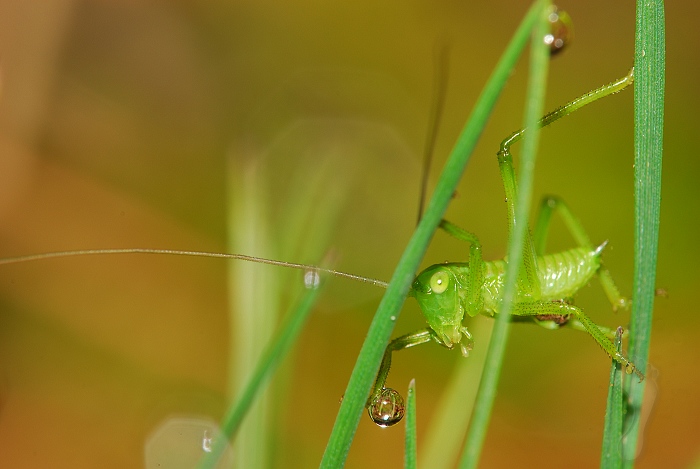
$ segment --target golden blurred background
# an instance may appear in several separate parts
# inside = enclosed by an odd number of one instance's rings
[[[446,102],[435,151],[433,182],[485,81],[527,7],[527,2],[265,2],[165,2],[48,0],[41,2],[0,2],[0,255],[4,257],[70,249],[139,247],[238,252],[314,264],[332,250],[340,270],[388,280],[415,224],[422,154],[433,94],[435,43],[451,44]],[[0,267],[0,467],[141,467],[153,464],[151,444],[155,430],[172,416],[218,421],[234,388],[242,383],[240,364],[255,361],[243,352],[260,345],[276,326],[271,318],[242,333],[238,322],[260,317],[252,310],[229,312],[228,304],[285,310],[300,287],[302,275],[271,266],[244,272],[227,261],[151,255],[117,255],[46,260]],[[689,1],[669,3],[667,14],[667,78],[664,179],[657,284],[669,294],[656,300],[648,394],[656,397],[644,430],[637,468],[686,468],[700,458],[700,405],[697,399],[698,319],[693,292],[698,287],[700,252],[696,239],[698,160],[691,145],[700,93],[697,83],[700,34],[695,23],[700,7]],[[595,467],[599,462],[610,359],[582,332],[514,325],[481,467]],[[374,287],[333,278],[276,382],[260,467],[315,467],[319,462],[359,348],[382,292]],[[631,295],[633,254],[632,91],[626,91],[579,112],[543,132],[536,173],[536,194],[555,193],[568,202],[595,242],[609,241],[604,258],[622,291]],[[573,17],[576,37],[569,50],[552,60],[547,105],[550,109],[625,74],[634,60],[634,3],[593,0],[558,5]],[[502,258],[506,243],[505,205],[495,157],[500,141],[520,126],[527,62],[515,70],[445,217],[480,236],[486,259]],[[417,382],[419,447],[458,354],[430,344],[395,355],[390,385],[403,391],[413,377]],[[399,467],[403,457],[403,428],[379,429],[364,416],[348,459],[347,467]],[[627,325],[627,312],[614,316],[598,284],[594,281],[576,300],[600,325]],[[467,247],[438,232],[424,264],[467,258]],[[396,327],[396,335],[424,326],[417,306],[409,300]],[[551,251],[573,244],[558,222],[549,238]],[[229,287],[228,270],[238,270],[238,287]],[[247,289],[266,300],[242,300]],[[171,457],[181,450],[174,436]]]

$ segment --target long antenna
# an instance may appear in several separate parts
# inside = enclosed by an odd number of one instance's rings
[[[446,40],[436,42],[435,48],[434,73],[434,92],[428,130],[425,142],[420,195],[417,222],[420,223],[424,209],[429,174],[438,130],[444,106],[448,75],[449,63],[449,47]]]
[[[292,263],[245,255],[195,251],[139,248],[124,248],[122,249],[91,249],[53,252],[29,255],[0,259],[0,265],[13,264],[33,261],[67,257],[121,254],[159,254],[176,255],[205,258],[216,258],[240,260],[250,262],[279,266],[313,272],[321,272],[338,277],[351,279],[387,289],[388,283],[375,279],[311,265]]]

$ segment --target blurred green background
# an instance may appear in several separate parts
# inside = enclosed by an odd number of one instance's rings
[[[494,64],[527,7],[526,2],[219,2],[51,1],[0,3],[0,254],[4,257],[68,249],[142,247],[219,251],[250,248],[284,261],[316,263],[331,249],[340,270],[387,280],[415,224],[422,153],[433,91],[435,43],[451,43],[447,97],[435,153],[434,168],[441,166]],[[4,467],[138,467],[144,465],[144,447],[155,428],[172,414],[220,419],[230,390],[240,381],[227,365],[252,359],[235,355],[238,344],[263,340],[241,333],[227,307],[244,294],[227,286],[227,262],[208,259],[131,255],[39,261],[0,268],[0,465]],[[644,429],[638,468],[687,468],[700,457],[700,405],[697,400],[698,320],[694,304],[700,248],[696,245],[698,160],[691,145],[700,91],[697,86],[700,34],[695,23],[700,7],[688,1],[670,3],[667,13],[667,85],[664,181],[657,285],[669,294],[656,300],[648,394],[656,397]],[[610,361],[586,334],[515,325],[481,467],[593,467],[598,464]],[[555,193],[568,202],[595,242],[609,241],[604,258],[624,294],[631,294],[633,249],[632,91],[626,91],[583,110],[544,131],[536,173],[536,194]],[[274,393],[267,465],[274,467],[315,467],[319,462],[364,333],[382,293],[378,288],[334,278],[278,379],[284,388]],[[594,1],[558,5],[573,17],[576,37],[570,49],[552,61],[547,107],[552,108],[625,74],[633,62],[634,3]],[[526,71],[525,60],[513,74],[445,217],[481,236],[486,260],[503,257],[506,241],[505,205],[495,157],[499,142],[520,126]],[[419,449],[441,390],[460,354],[431,345],[396,354],[389,384],[403,391],[412,377],[417,379]],[[380,429],[363,417],[347,467],[398,467],[402,460],[403,428]],[[283,310],[301,285],[301,275],[266,266],[241,287],[272,295]],[[626,325],[627,313],[613,315],[599,285],[593,281],[576,300],[601,325]],[[467,247],[438,232],[424,264],[467,258]],[[416,305],[409,300],[396,327],[396,335],[424,326]],[[548,247],[553,250],[572,246],[567,232],[555,222]],[[264,336],[276,327],[267,321],[257,328]]]

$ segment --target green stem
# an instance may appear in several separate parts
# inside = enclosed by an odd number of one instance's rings
[[[205,454],[198,467],[203,469],[215,467],[227,444],[237,432],[246,414],[266,383],[278,368],[282,360],[288,353],[296,342],[318,296],[320,287],[316,286],[308,289],[294,310],[284,321],[276,338],[270,343],[257,364],[250,379],[242,391],[235,404],[230,407],[223,419],[222,426],[222,438],[214,442],[211,453]]]

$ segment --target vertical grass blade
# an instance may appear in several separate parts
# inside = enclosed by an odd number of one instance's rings
[[[274,171],[279,171],[281,160],[273,150],[258,158],[231,158],[228,169],[229,209],[228,227],[230,252],[243,252],[274,259],[294,258],[306,261],[319,258],[332,232],[347,186],[347,181],[330,178],[333,163],[319,164],[306,161],[303,157],[295,158],[296,165],[284,171],[287,175],[286,184],[280,187],[289,195],[282,200],[275,200],[268,189],[274,180]],[[252,263],[229,263],[229,345],[230,351],[229,402],[234,403],[244,391],[244,386],[253,379],[256,364],[260,362],[279,322],[280,312],[289,309],[287,286],[294,283],[301,284],[298,273],[287,269],[270,269]],[[283,392],[285,381],[291,378],[281,372],[271,386],[262,387],[234,440],[234,458],[237,466],[249,469],[264,468],[276,465],[276,452],[272,450],[280,427],[275,421],[288,396]],[[306,227],[310,225],[317,227],[310,233]],[[276,212],[285,216],[275,216]]]
[[[623,404],[622,375],[621,365],[614,360],[612,360],[610,375],[610,384],[607,401],[603,440],[603,447],[601,455],[601,469],[612,469],[619,468],[622,462],[621,453],[622,429],[624,409]],[[615,345],[618,352],[621,351],[621,347],[622,331],[619,327],[615,340]]]
[[[417,465],[417,442],[416,419],[416,406],[415,379],[410,381],[408,389],[406,405],[406,419],[405,423],[406,427],[405,442],[405,463],[404,465],[405,469],[416,469]]]
[[[630,329],[629,356],[640,370],[646,372],[648,363],[652,316],[654,301],[660,209],[664,114],[665,68],[665,24],[664,5],[662,0],[638,0],[636,16],[634,112],[635,130],[635,162],[634,166],[635,194],[635,255],[633,308]],[[640,412],[643,399],[645,382],[639,383],[631,378],[626,387],[628,395],[628,416],[623,443],[623,455],[625,467],[632,468],[637,451]]]
[[[531,129],[524,140],[518,182],[518,195],[515,205],[515,221],[513,233],[508,246],[508,263],[505,276],[504,294],[499,313],[491,338],[483,376],[481,380],[470,427],[460,465],[462,469],[477,467],[486,436],[491,413],[495,399],[509,328],[509,317],[516,291],[516,282],[522,259],[523,247],[528,235],[528,216],[531,204],[535,159],[539,136],[538,120],[544,112],[544,99],[549,61],[549,52],[542,39],[548,31],[545,9],[549,7],[549,2],[541,2],[536,6],[533,33],[528,89],[524,117],[524,127]]]
[[[228,402],[233,402],[254,371],[254,365],[260,359],[263,345],[270,342],[273,330],[270,326],[278,323],[278,315],[281,310],[281,297],[282,285],[279,278],[284,272],[269,273],[262,266],[248,263],[228,263],[229,326],[229,367],[227,392]],[[278,258],[276,246],[272,238],[269,217],[270,202],[267,181],[259,165],[250,164],[229,167],[228,198],[229,202],[228,233],[228,252],[244,252],[266,258]],[[238,434],[234,456],[236,465],[253,469],[265,467],[269,464],[270,457],[268,449],[272,443],[273,427],[269,418],[272,399],[269,390],[261,395],[250,410],[251,418],[247,419]]]
[[[458,360],[449,381],[445,384],[443,392],[434,412],[423,442],[420,459],[420,468],[443,469],[453,468],[462,451],[464,439],[473,410],[475,399],[485,364],[487,353],[487,347],[476,347],[470,353],[468,359]],[[485,318],[474,318],[470,324],[470,330],[474,337],[478,337],[486,343],[492,332],[494,322]]]
[[[318,296],[320,288],[317,284],[315,287],[308,288],[298,304],[285,320],[276,338],[270,343],[257,364],[250,379],[244,387],[239,397],[234,405],[230,407],[223,419],[221,429],[223,438],[215,442],[210,453],[206,454],[198,466],[203,469],[211,469],[215,467],[225,447],[239,428],[242,421],[255,399],[261,392],[265,384],[278,368],[282,360],[289,352],[296,341],[307,319]]]
[[[352,373],[321,463],[321,468],[335,468],[343,466],[381,360],[384,350],[387,345],[397,317],[410,287],[414,274],[441,219],[460,179],[465,167],[499,95],[509,76],[510,72],[522,51],[534,24],[539,17],[544,1],[538,0],[533,5],[516,31],[478,100],[469,119],[447,161],[425,214],[411,239],[398,264],[386,293],[383,298],[372,322]]]

